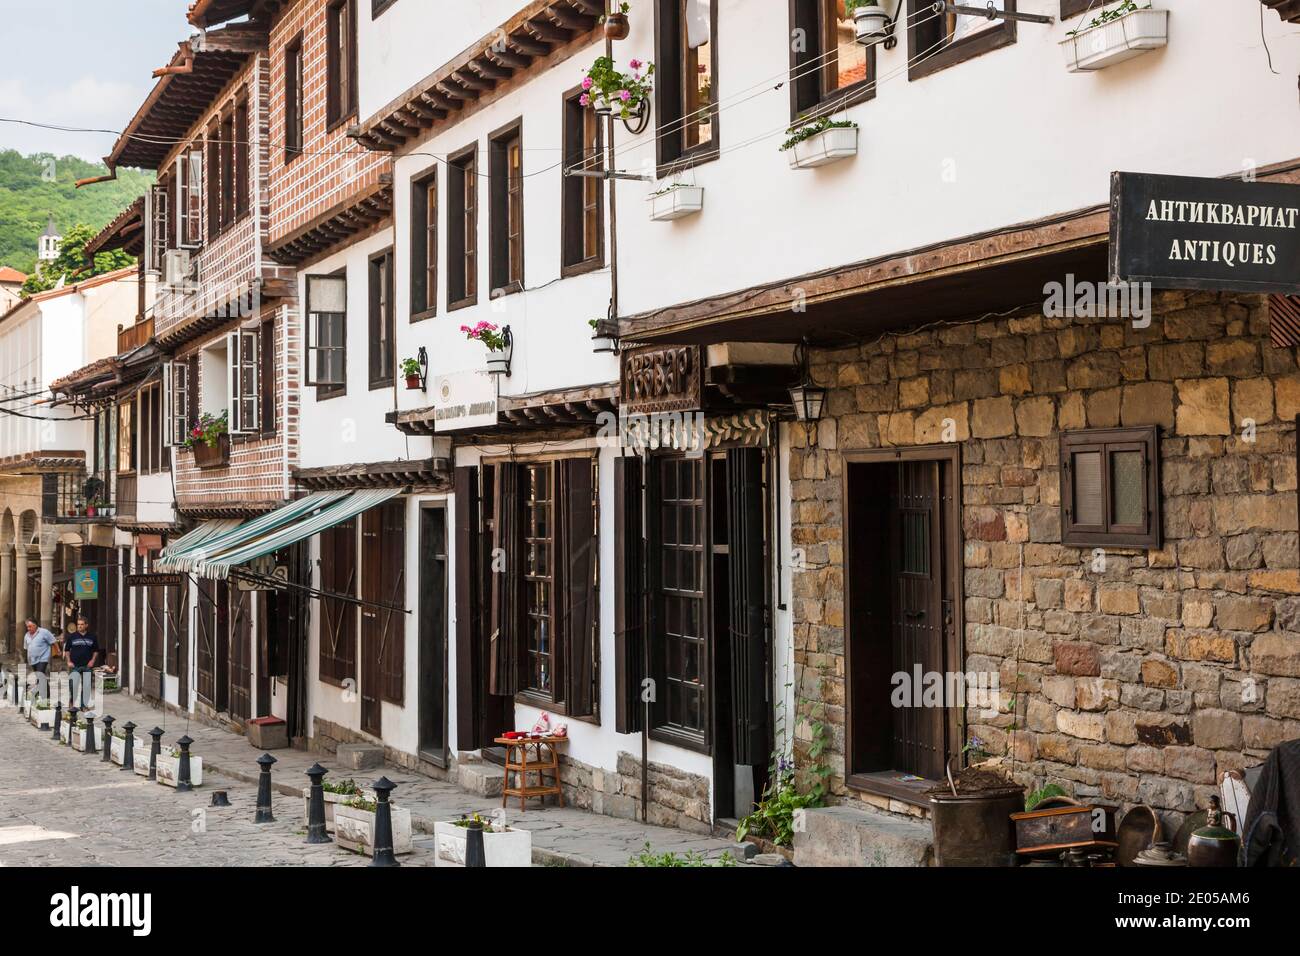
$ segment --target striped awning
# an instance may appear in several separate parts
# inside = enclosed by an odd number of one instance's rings
[[[168,562],[176,559],[189,552],[199,549],[205,542],[234,530],[242,523],[237,519],[219,519],[205,522],[172,542],[161,551],[158,565],[159,569],[171,571],[180,569],[176,567],[167,567]]]
[[[381,504],[402,493],[402,488],[362,489],[350,492],[324,492],[313,495],[278,510],[275,514],[295,509],[290,519],[268,524],[250,533],[248,529],[270,517],[269,515],[247,522],[234,532],[207,544],[201,559],[193,562],[192,570],[202,577],[226,579],[234,569],[302,541]],[[307,502],[313,503],[307,508],[296,507]]]
[[[347,493],[340,490],[310,495],[248,521],[209,521],[162,552],[158,570],[188,572],[195,571],[198,565],[211,556],[271,531],[334,502]],[[200,535],[206,529],[213,529],[206,534]]]

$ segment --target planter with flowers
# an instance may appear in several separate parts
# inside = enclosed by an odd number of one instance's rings
[[[424,380],[420,362],[414,358],[406,358],[401,361],[401,371],[406,383],[406,389],[411,390],[424,390]]]
[[[373,855],[377,803],[373,800],[366,799],[364,795],[358,795],[335,805],[334,814],[336,843],[343,848]],[[413,852],[411,810],[390,805],[393,847],[394,854],[407,854]]]
[[[800,169],[815,168],[857,155],[858,149],[859,127],[855,122],[847,120],[833,120],[828,116],[822,116],[793,126],[787,130],[788,138],[780,148],[788,155],[791,168]]]
[[[648,201],[651,206],[650,217],[652,221],[670,221],[687,217],[702,212],[704,188],[700,186],[677,183],[672,183],[650,194]]]
[[[110,759],[112,763],[121,766],[124,762],[125,752],[127,743],[126,732],[123,730],[115,728],[111,733],[110,744]]]
[[[1066,59],[1067,71],[1072,72],[1096,71],[1167,45],[1168,11],[1153,9],[1150,3],[1140,7],[1134,0],[1124,0],[1116,6],[1100,12],[1088,22],[1069,32],[1060,44]]]
[[[177,746],[161,752],[157,759],[156,780],[161,784],[175,788],[179,779],[181,751]],[[203,759],[191,753],[189,758],[190,764],[190,779],[192,787],[200,787],[203,782]]]
[[[485,321],[480,321],[474,327],[462,326],[460,330],[465,334],[468,340],[478,342],[485,346],[488,353],[486,363],[488,373],[494,375],[510,375],[510,332],[508,326],[502,328]]]
[[[626,2],[617,3],[617,8],[607,15],[600,18],[605,35],[609,40],[620,41],[626,39],[630,31],[628,16],[630,9],[630,3]]]
[[[372,803],[376,800],[373,790],[361,787],[353,779],[349,778],[336,783],[322,781],[326,828],[329,833],[335,832],[335,809],[340,804],[359,799]],[[304,826],[309,824],[311,787],[305,787],[303,791],[304,805]]]
[[[596,59],[582,80],[582,93],[579,101],[582,106],[590,106],[600,115],[616,115],[635,134],[642,132],[649,122],[655,65],[636,59],[629,60],[630,74],[617,69],[613,58],[602,56]]]
[[[513,828],[493,822],[476,814],[472,817],[449,822],[435,822],[436,866],[465,867],[467,832],[471,825],[478,825],[483,830],[484,854],[487,867],[531,867],[531,831]]]
[[[203,469],[217,468],[228,464],[230,452],[229,425],[228,413],[224,410],[218,417],[208,413],[203,413],[191,428],[183,446],[193,451],[196,467]]]
[[[85,752],[86,748],[86,742],[87,722],[83,719],[78,718],[76,724],[71,727],[69,745],[75,750],[81,752]]]
[[[30,709],[30,721],[38,730],[48,730],[52,728],[53,716],[53,705],[49,699],[43,699],[35,702]]]

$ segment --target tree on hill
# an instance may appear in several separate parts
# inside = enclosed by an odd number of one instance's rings
[[[70,284],[135,264],[136,259],[120,249],[98,253],[92,262],[87,261],[85,247],[97,234],[97,230],[86,224],[79,223],[69,230],[67,235],[63,237],[58,257],[48,262],[40,263],[36,272],[29,276],[22,288],[22,295],[27,296],[56,288],[62,279]]]

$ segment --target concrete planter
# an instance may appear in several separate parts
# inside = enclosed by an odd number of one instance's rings
[[[650,217],[652,221],[670,221],[690,216],[702,211],[704,187],[682,185],[651,196],[649,200],[651,208]]]
[[[375,813],[338,803],[334,806],[335,838],[338,845],[346,849],[373,854],[374,842]],[[392,806],[391,811],[394,852],[398,855],[412,853],[412,834],[411,815],[409,810]]]
[[[822,131],[796,144],[787,151],[791,168],[798,169],[808,169],[821,167],[856,155],[858,151],[859,128],[855,127],[833,127]]]
[[[140,738],[136,738],[134,747],[133,760],[133,769],[136,774],[147,777],[149,773],[151,742],[147,739],[142,741]]]
[[[33,706],[30,711],[30,719],[32,724],[39,729],[44,730],[48,730],[52,728],[53,716],[53,708],[38,708]]]
[[[1167,45],[1168,10],[1139,9],[1109,22],[1080,31],[1060,42],[1069,72],[1097,71]]]
[[[180,770],[180,756],[173,756],[168,752],[162,752],[157,759],[157,782],[166,786],[176,788]],[[195,787],[201,786],[203,781],[203,759],[191,753],[190,758],[190,773],[191,785]]]
[[[64,744],[70,744],[71,738],[71,732],[72,726],[71,722],[67,720],[61,721],[60,734],[60,738]]]
[[[487,867],[528,867],[532,866],[531,847],[531,831],[507,828],[502,832],[484,832],[484,848]],[[436,866],[463,867],[465,862],[467,829],[450,822],[436,822],[435,827],[436,853]]]
[[[73,727],[70,732],[70,739],[69,743],[73,750],[84,752],[86,748],[86,728]]]
[[[124,762],[125,749],[127,742],[125,738],[112,736],[110,743],[110,761],[120,767]]]
[[[334,793],[327,790],[323,791],[325,815],[327,832],[334,833],[336,828],[335,823],[335,809],[338,804],[358,798],[373,802],[375,798],[374,792],[365,788],[360,788],[360,794],[344,794]],[[304,826],[308,825],[310,809],[310,787],[305,787],[303,791],[304,805]]]

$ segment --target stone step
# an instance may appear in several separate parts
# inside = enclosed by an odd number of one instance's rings
[[[384,766],[384,751],[383,747],[370,744],[358,743],[340,743],[337,748],[336,755],[336,762],[341,769],[356,770],[363,770],[376,768]]]
[[[496,797],[502,794],[505,775],[504,768],[496,764],[479,760],[467,760],[460,763],[457,769],[456,782],[460,788],[476,795],[486,797]]]
[[[802,827],[796,819],[794,845],[796,866],[882,867],[925,867],[933,864],[932,832],[930,825],[913,819],[878,811],[836,806],[803,810]]]

